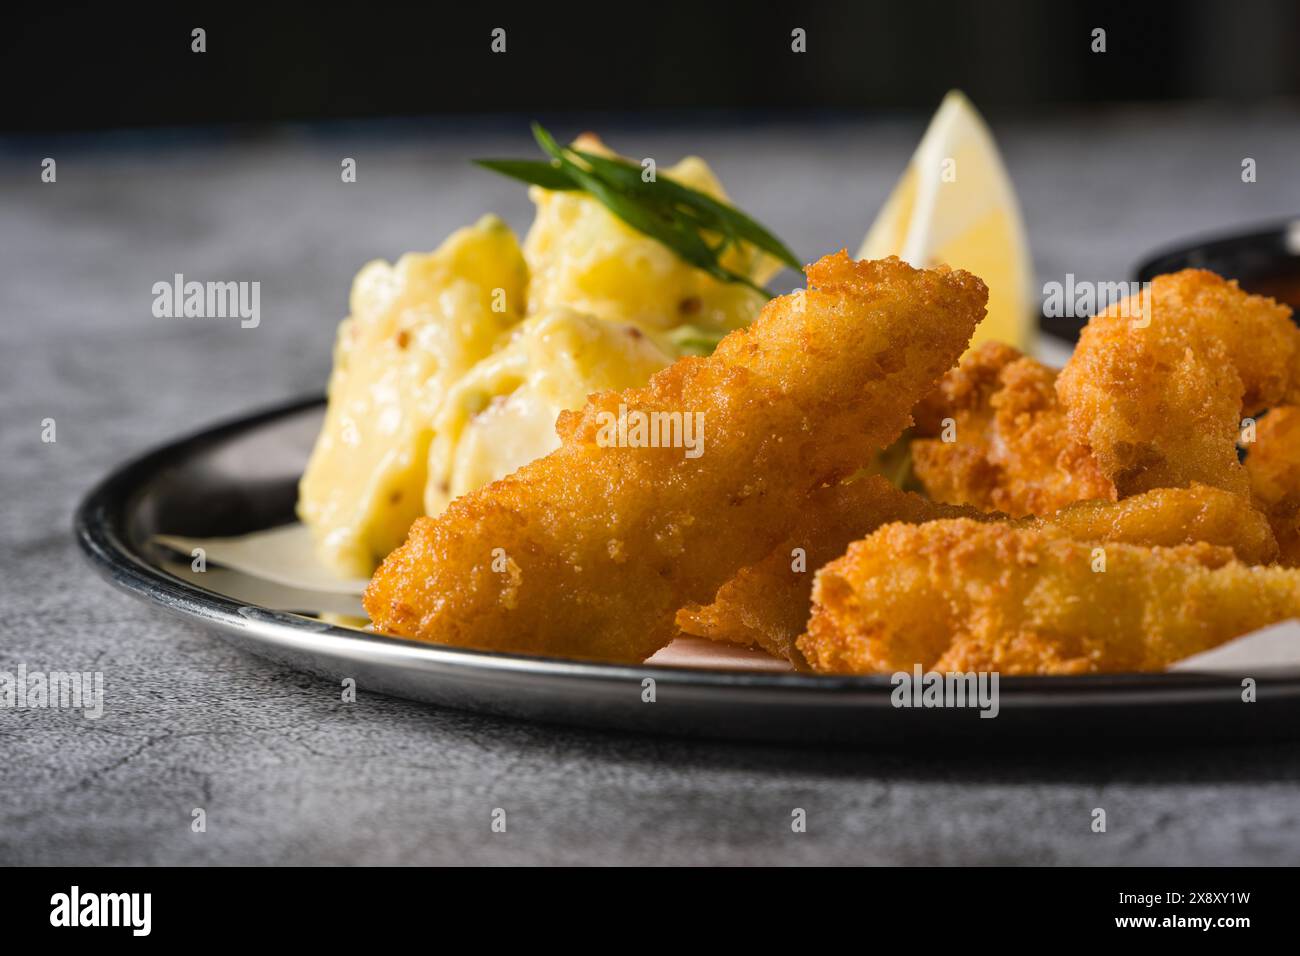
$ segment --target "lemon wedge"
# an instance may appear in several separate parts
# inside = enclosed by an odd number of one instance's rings
[[[999,340],[1030,352],[1036,325],[1033,305],[1033,271],[1023,221],[1011,182],[988,127],[966,97],[959,91],[948,92],[904,173],[865,237],[857,258],[875,259],[896,255],[918,268],[943,263],[972,272],[984,280],[989,289],[988,314],[974,334],[973,345],[989,340]]]

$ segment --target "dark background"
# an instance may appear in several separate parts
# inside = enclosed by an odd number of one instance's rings
[[[0,71],[5,93],[0,131],[18,132],[496,112],[609,111],[732,111],[804,114],[825,111],[931,110],[948,88],[961,87],[987,112],[1016,112],[1044,106],[1182,99],[1249,102],[1300,97],[1300,3],[1290,0],[1071,3],[1045,0],[893,0],[887,3],[712,4],[680,3],[393,5],[299,6],[233,13],[225,5],[179,11],[104,4],[14,7],[3,31]],[[808,31],[808,53],[790,53],[790,30],[799,25]],[[507,29],[507,55],[490,53],[490,31],[498,25]],[[1103,57],[1090,52],[1091,29],[1106,28],[1109,49]],[[206,28],[208,52],[190,53],[190,29]]]

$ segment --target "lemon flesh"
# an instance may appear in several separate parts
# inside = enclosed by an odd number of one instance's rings
[[[946,96],[899,181],[864,239],[857,258],[874,259],[897,255],[916,267],[930,267],[942,263],[971,272],[983,279],[989,288],[988,315],[975,332],[972,346],[988,340],[1002,341],[1028,352],[1032,347],[1036,325],[1033,291],[1033,270],[1021,213],[1011,182],[989,129],[964,95],[954,90]]]

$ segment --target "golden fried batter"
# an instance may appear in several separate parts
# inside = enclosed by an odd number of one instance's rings
[[[1004,674],[1060,674],[1157,670],[1250,631],[1300,614],[1300,571],[1238,564],[1229,549],[1202,544],[1157,549],[1113,542],[1103,546],[1075,541],[1058,532],[958,519],[917,525],[890,524],[851,546],[845,556],[822,569],[815,578],[813,618],[797,645],[816,672],[850,674],[889,673],[920,666],[942,672],[998,671]],[[1104,550],[1105,571],[1097,571],[1098,546]]]
[[[1190,488],[1158,489],[1115,502],[1103,501],[1078,502],[1045,517],[1024,519],[1017,526],[1054,530],[1079,541],[1106,541],[1168,547],[1199,542],[1230,548],[1238,560],[1247,564],[1267,564],[1277,559],[1278,545],[1265,515],[1255,508],[1248,498],[1194,482]]]
[[[917,522],[980,514],[973,509],[936,503],[898,489],[882,476],[872,475],[814,492],[798,510],[799,528],[759,563],[745,567],[720,588],[711,604],[686,606],[677,614],[677,625],[684,633],[719,641],[762,648],[773,656],[801,663],[793,643],[807,623],[814,572],[827,562],[842,554],[848,545],[883,524],[896,521]]]
[[[1097,463],[1122,496],[1161,487],[1184,487],[1194,480],[1245,495],[1250,484],[1235,452],[1241,418],[1271,406],[1300,399],[1300,330],[1291,322],[1289,309],[1270,299],[1246,294],[1232,283],[1204,270],[1186,270],[1154,279],[1146,308],[1140,295],[1123,301],[1091,319],[1056,385],[1073,437],[1088,447]]]
[[[1070,436],[1054,388],[1055,374],[1050,368],[1001,343],[989,342],[971,352],[941,380],[940,385],[914,412],[920,437],[911,444],[913,470],[932,499],[1020,516],[1049,513],[1078,500],[1115,499],[1115,488],[1100,471],[1087,450]],[[943,419],[952,419],[952,441],[943,441]]]
[[[896,259],[856,263],[841,251],[808,267],[808,290],[772,300],[751,327],[729,334],[709,358],[685,358],[654,376],[645,388],[592,395],[583,411],[563,414],[556,425],[562,447],[498,482],[456,499],[441,516],[416,520],[405,544],[389,555],[372,580],[363,601],[378,631],[458,646],[623,661],[641,661],[675,637],[675,611],[692,602],[706,602],[737,569],[761,559],[792,531],[799,506],[813,489],[841,481],[901,432],[916,402],[959,357],[983,313],[988,292],[980,279],[958,270],[915,270]],[[610,441],[609,426],[617,418],[631,427],[655,414],[703,415],[703,454],[688,458],[681,447],[633,447]]]
[[[1246,469],[1256,501],[1265,508],[1280,548],[1280,563],[1292,567],[1300,567],[1300,409],[1295,406],[1281,406],[1271,410],[1257,422],[1255,441],[1247,446]]]
[[[816,492],[800,510],[800,528],[761,562],[742,569],[720,589],[711,605],[686,607],[677,615],[677,626],[687,634],[759,648],[801,665],[795,641],[805,628],[810,609],[813,571],[844,552],[848,544],[891,522],[917,523],[959,517],[988,521],[1004,520],[1005,516],[961,506],[938,504],[896,488],[877,475]],[[1149,546],[1172,546],[1202,542],[1231,549],[1239,561],[1250,564],[1268,563],[1276,558],[1277,546],[1267,520],[1247,499],[1208,486],[1196,485],[1188,489],[1160,489],[1117,502],[1080,501],[1044,517],[1031,516],[1012,523],[1012,527],[1052,531],[1080,541],[1119,542]],[[795,548],[805,550],[804,571],[795,568]]]

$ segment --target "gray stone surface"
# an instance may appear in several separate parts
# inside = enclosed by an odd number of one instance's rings
[[[151,134],[63,140],[0,140],[0,399],[0,669],[100,669],[107,675],[107,714],[97,722],[63,711],[0,709],[0,862],[16,863],[1291,863],[1300,862],[1300,752],[1293,744],[1126,752],[1122,739],[1089,756],[1038,748],[1010,754],[852,753],[637,738],[507,722],[367,696],[344,706],[334,685],[269,665],[107,588],[84,563],[70,539],[70,515],[80,495],[109,467],[146,447],[213,421],[322,387],[351,276],[365,260],[433,246],[452,228],[494,209],[523,229],[531,212],[521,189],[466,165],[469,155],[532,153],[522,126],[424,124],[281,131],[270,137]],[[1026,211],[1040,278],[1122,278],[1150,248],[1192,234],[1300,212],[1300,125],[1295,114],[1205,109],[1059,115],[997,124]],[[807,255],[858,241],[921,134],[922,118],[826,125],[615,130],[614,145],[659,158],[696,150],[712,161],[735,197]],[[179,272],[195,278],[262,281],[262,327],[153,319],[150,286]],[[341,157],[358,158],[359,183],[339,184]],[[1091,834],[1089,811],[1107,807],[1109,833]],[[58,183],[39,183],[39,160],[57,158]],[[1241,157],[1258,160],[1259,183],[1240,183]],[[790,833],[790,808],[808,809],[808,833]],[[509,833],[490,833],[491,808],[508,809]],[[57,419],[58,443],[41,444],[40,421]],[[190,832],[192,808],[208,811],[207,833]]]

